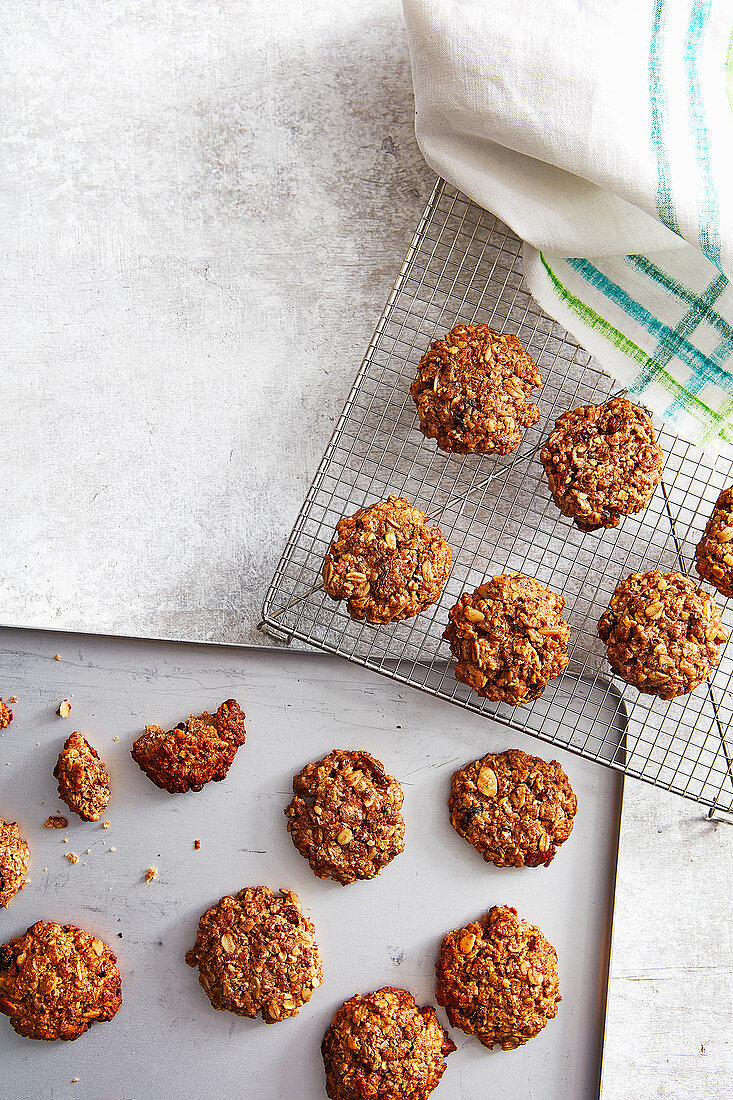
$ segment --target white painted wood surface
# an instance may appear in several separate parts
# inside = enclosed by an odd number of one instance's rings
[[[0,353],[3,383],[0,434],[0,622],[251,642],[261,596],[338,413],[433,181],[414,143],[409,65],[398,0],[354,4],[348,0],[162,0],[8,0],[0,11],[0,39],[3,44],[0,231],[3,265]],[[732,831],[703,823],[692,804],[628,783],[623,834],[604,1099],[722,1098],[733,1094],[733,950],[728,921],[733,892]]]

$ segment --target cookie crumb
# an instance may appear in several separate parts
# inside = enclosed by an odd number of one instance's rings
[[[61,655],[57,653],[57,654],[54,655],[54,659],[57,661],[61,661],[63,659]]]
[[[195,840],[194,843],[194,849],[196,850],[200,850],[201,846],[201,844],[200,840]]]
[[[144,877],[146,883],[150,883],[157,878],[157,867],[153,866],[149,866],[146,871]]]
[[[12,703],[17,703],[18,701],[18,697],[14,695],[9,697],[9,702]]]
[[[66,858],[70,863],[75,864],[78,862],[78,856],[72,852],[66,853]]]
[[[51,829],[63,829],[68,827],[68,820],[64,816],[58,815],[53,815],[48,817],[44,823],[44,828]]]
[[[84,851],[86,851],[86,854],[91,854],[91,850],[92,849],[88,848]]]
[[[109,848],[109,852],[113,852],[112,853],[116,852],[116,847],[112,846]]]
[[[71,705],[67,699],[64,699],[59,705],[56,711],[57,715],[63,719],[68,718],[71,713]]]
[[[113,740],[114,742],[118,742],[119,741],[119,737],[114,737]]]
[[[102,823],[102,827],[103,829],[107,829],[109,828],[111,823],[108,821],[106,821]]]

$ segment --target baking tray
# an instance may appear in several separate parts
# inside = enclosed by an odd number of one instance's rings
[[[733,463],[712,458],[658,425],[665,461],[663,481],[646,510],[608,531],[582,533],[552,502],[537,453],[559,413],[585,403],[606,401],[618,388],[586,351],[539,307],[522,283],[521,241],[502,222],[441,180],[428,204],[336,428],[273,577],[263,605],[262,627],[281,640],[306,642],[551,742],[718,810],[733,811],[733,751],[726,732],[733,716],[733,653],[730,646],[707,684],[671,703],[638,692],[612,676],[595,627],[619,580],[632,572],[657,568],[694,574],[693,553],[719,491],[733,480]],[[537,397],[540,421],[526,430],[518,452],[508,456],[446,455],[421,435],[409,387],[424,350],[458,322],[484,322],[501,331],[516,333],[539,365],[544,386]],[[441,637],[450,609],[464,590],[473,590],[489,576],[514,570],[532,575],[564,595],[571,632],[568,667],[531,706],[513,707],[484,700],[455,680],[446,663],[448,647]],[[452,571],[438,603],[410,620],[378,627],[351,620],[343,603],[336,604],[322,592],[320,573],[338,519],[392,493],[403,494],[439,524],[455,556]],[[725,600],[724,620],[730,628],[733,616]]]
[[[0,1095],[11,1100],[133,1100],[164,1096],[321,1100],[325,1095],[319,1042],[335,1010],[350,995],[390,984],[409,988],[420,1003],[434,1003],[436,958],[442,933],[480,915],[494,903],[510,903],[545,932],[558,951],[562,999],[558,1016],[531,1043],[514,1052],[489,1051],[459,1031],[435,1100],[484,1100],[488,1097],[581,1100],[598,1096],[623,777],[560,751],[555,752],[570,776],[581,805],[573,833],[548,869],[500,870],[487,865],[450,827],[446,806],[451,771],[480,754],[514,745],[536,750],[533,740],[338,659],[314,653],[262,648],[234,648],[6,630],[0,634],[2,693],[18,695],[14,722],[0,735],[0,815],[18,821],[33,850],[29,884],[0,915],[0,941],[17,935],[38,918],[77,923],[97,933],[117,951],[125,991],[118,1017],[72,1043],[42,1043],[19,1038],[0,1015]],[[316,925],[324,962],[325,981],[296,1019],[272,1026],[213,1010],[184,958],[203,910],[225,893],[258,883],[295,889]],[[405,792],[406,848],[375,880],[346,887],[316,879],[287,836],[283,809],[292,795],[292,774],[333,747],[367,747],[400,779]],[[152,785],[128,757],[132,741],[150,721],[169,727],[191,711],[213,707],[229,695],[239,699],[247,714],[247,740],[225,781],[192,795],[169,796]],[[63,740],[77,728],[97,747],[112,775],[113,796],[106,814],[112,828],[75,820],[56,799],[52,769]],[[42,823],[53,812],[65,812],[71,821],[66,831],[43,830]],[[65,696],[73,703],[69,721],[54,716]],[[146,886],[142,877],[149,864],[158,866],[158,879]],[[74,867],[64,857],[69,850],[81,857]]]

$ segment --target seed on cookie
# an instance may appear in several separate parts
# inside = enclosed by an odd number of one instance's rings
[[[711,516],[707,523],[703,536],[696,548],[696,569],[700,577],[713,585],[727,598],[733,597],[733,486],[720,492]]]
[[[616,527],[624,515],[639,513],[647,506],[661,479],[663,467],[663,452],[656,438],[652,422],[645,411],[624,398],[615,398],[603,405],[586,405],[564,413],[555,422],[555,426],[540,454],[553,498],[562,514],[570,517],[582,531]]]
[[[364,1100],[367,1096],[384,1100],[425,1100],[437,1086],[446,1068],[445,1057],[456,1049],[439,1022],[433,1006],[418,1007],[412,995],[404,989],[386,987],[365,995],[356,995],[346,1001],[336,1013],[324,1036],[321,1046],[326,1076],[326,1092],[330,1100]]]
[[[484,324],[457,325],[442,339],[434,341],[421,359],[410,391],[417,408],[421,430],[427,438],[434,438],[441,449],[447,452],[509,454],[519,446],[524,428],[539,420],[539,408],[529,400],[533,388],[543,385],[537,366],[516,336],[498,333]]]
[[[703,682],[720,662],[720,646],[729,637],[713,595],[678,572],[653,571],[631,574],[617,586],[609,606],[598,622],[598,632],[607,649],[607,656],[613,672],[642,692],[668,700],[692,691]]]
[[[289,817],[287,826],[296,847],[307,860],[317,877],[334,879],[344,885],[376,876],[404,847],[404,821],[402,815],[403,792],[396,779],[386,773],[381,762],[363,750],[334,750],[325,757],[307,765],[293,780],[294,797],[284,812]]]
[[[540,696],[550,679],[558,676],[569,662],[567,651],[570,628],[562,616],[564,598],[548,589],[535,579],[518,573],[498,575],[471,593],[464,593],[449,613],[449,624],[442,636],[449,642],[455,660],[455,678],[469,685],[480,695],[495,701],[504,701],[513,705],[528,703]]]
[[[314,925],[302,913],[297,895],[287,890],[276,895],[265,886],[244,888],[235,896],[227,895],[205,912],[200,920],[195,946],[185,954],[188,965],[199,968],[199,981],[215,1009],[230,1011],[240,1016],[254,1018],[260,1015],[268,1023],[275,1023],[297,1014],[322,982],[323,974]]]
[[[378,501],[339,521],[322,570],[325,593],[335,600],[346,600],[349,614],[355,619],[364,619],[373,623],[388,623],[414,616],[437,601],[450,571],[451,552],[439,528],[429,522],[424,514],[403,498],[393,495],[385,501]]]
[[[15,822],[7,822],[0,818],[0,907],[7,907],[12,898],[23,888],[24,884],[23,876],[27,873],[29,862],[29,845],[21,838],[18,826]]]
[[[172,794],[201,790],[206,783],[225,779],[239,747],[245,743],[244,714],[235,699],[229,699],[220,705],[215,715],[204,712],[198,716],[191,715],[172,730],[166,732],[158,725],[146,725],[146,732],[135,741],[131,753],[134,760],[156,786]]]
[[[516,1049],[538,1034],[557,1013],[560,997],[556,952],[539,929],[522,920],[514,908],[502,904],[494,907],[477,921],[448,933],[444,937],[437,966],[437,1000],[446,1010],[451,1025],[473,1035],[488,1048],[498,1045],[504,1050]]]
[[[76,1040],[94,1023],[112,1019],[121,1005],[121,981],[114,954],[104,942],[92,934],[75,926],[41,921],[32,926],[21,936],[0,947],[0,1011],[9,1016],[11,1025],[18,1034],[34,1039],[51,1040]]]
[[[578,802],[566,774],[557,761],[546,761],[516,748],[497,753],[491,753],[464,766],[453,774],[448,805],[452,825],[485,859],[498,867],[549,866],[557,849],[570,835]]]
[[[86,821],[98,821],[105,809],[110,797],[110,777],[96,750],[77,732],[73,732],[66,741],[57,761],[53,774],[58,781],[58,794],[70,809]]]

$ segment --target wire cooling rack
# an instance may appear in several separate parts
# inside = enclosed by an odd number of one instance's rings
[[[657,567],[693,574],[692,557],[718,492],[732,481],[733,463],[711,458],[662,428],[658,433],[665,457],[664,479],[646,510],[610,531],[583,533],[559,513],[550,496],[537,454],[557,415],[580,404],[606,401],[618,388],[585,351],[539,307],[522,284],[521,242],[505,225],[444,182],[438,181],[267,593],[260,627],[284,641],[298,640],[336,654],[473,711],[490,715],[510,726],[718,810],[733,812],[733,759],[726,734],[733,712],[733,661],[726,654],[708,682],[689,695],[668,703],[641,693],[611,675],[595,626],[621,577]],[[538,364],[543,381],[539,423],[526,430],[519,450],[511,456],[445,455],[420,433],[409,387],[427,345],[459,322],[483,322],[500,331],[515,332]],[[454,679],[447,643],[441,639],[449,610],[464,590],[473,590],[486,578],[510,570],[532,575],[564,595],[571,632],[568,666],[536,702],[523,708],[491,703]],[[321,566],[339,518],[392,493],[406,497],[438,522],[453,552],[454,566],[438,603],[410,620],[379,627],[350,619],[343,603],[333,602],[321,589]]]

